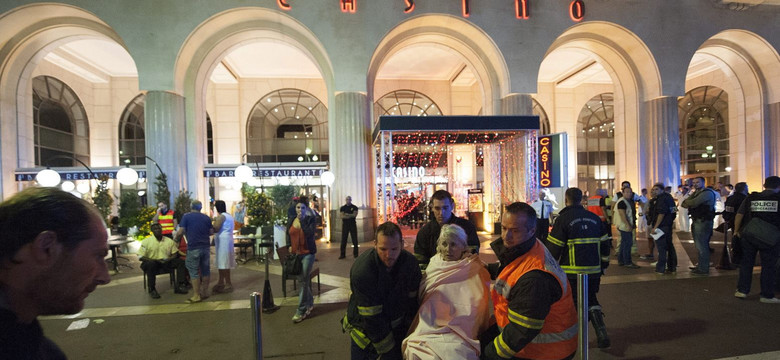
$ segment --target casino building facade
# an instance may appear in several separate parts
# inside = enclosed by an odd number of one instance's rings
[[[265,185],[292,182],[313,194],[329,194],[331,213],[348,194],[360,208],[359,229],[370,235],[377,218],[377,163],[371,136],[379,115],[420,115],[420,121],[436,121],[436,115],[539,115],[540,134],[566,133],[567,184],[592,191],[600,187],[613,191],[622,179],[644,188],[659,180],[673,186],[693,176],[705,176],[709,183],[746,181],[752,189],[759,189],[763,178],[780,171],[780,0],[742,0],[625,1],[621,0],[338,0],[110,1],[69,0],[45,2],[6,0],[0,3],[0,189],[3,199],[34,183],[30,174],[49,166],[77,171],[85,165],[112,175],[125,164],[144,171],[149,180],[164,170],[173,194],[185,188],[204,201],[211,195],[233,202],[241,198],[231,170],[243,162],[261,167],[259,182]],[[330,190],[318,177],[326,168],[336,176]],[[482,174],[466,185],[475,189],[486,185]],[[432,147],[416,146],[419,155],[432,155]],[[479,166],[480,148],[474,146],[472,160]],[[153,192],[153,183],[132,185]]]

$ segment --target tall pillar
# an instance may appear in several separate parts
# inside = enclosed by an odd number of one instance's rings
[[[340,92],[335,95],[334,118],[329,120],[329,149],[331,170],[335,176],[332,192],[332,199],[331,218],[333,222],[331,237],[334,241],[341,241],[341,222],[338,209],[344,204],[346,196],[351,196],[353,204],[359,208],[357,221],[358,233],[358,238],[361,242],[373,240],[374,234],[376,214],[376,198],[373,177],[373,167],[371,152],[371,125],[368,108],[368,100],[366,94],[359,92]]]
[[[167,176],[167,182],[172,198],[168,199],[170,208],[174,206],[172,202],[178,194],[180,190],[187,189],[188,169],[187,153],[186,148],[188,141],[185,125],[185,98],[173,93],[162,91],[150,91],[146,94],[144,111],[145,121],[145,146],[146,154],[157,162]],[[149,204],[154,206],[161,200],[153,198],[157,188],[154,183],[159,172],[153,162],[147,159],[146,164],[148,186],[147,191],[150,200]]]
[[[780,175],[780,103],[768,104],[764,121],[765,124],[764,129],[764,158],[765,160],[763,177],[774,176]]]
[[[645,105],[646,116],[644,121],[640,122],[641,126],[639,140],[639,161],[638,168],[640,172],[640,184],[636,184],[634,192],[643,187],[650,188],[655,182],[662,182],[667,186],[677,187],[680,177],[680,145],[679,120],[677,98],[672,96],[666,96],[647,101]]]

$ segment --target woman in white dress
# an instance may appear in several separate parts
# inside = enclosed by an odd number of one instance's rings
[[[480,350],[479,335],[488,328],[490,315],[489,292],[490,277],[484,265],[477,256],[470,254],[465,231],[457,225],[444,225],[441,229],[436,256],[432,257],[424,275],[420,290],[421,306],[412,324],[410,335],[402,342],[402,350],[406,360],[462,359],[479,360]]]
[[[234,222],[233,218],[226,210],[226,206],[225,202],[221,200],[216,200],[215,205],[218,215],[215,220],[213,225],[215,233],[216,261],[218,269],[219,278],[217,283],[212,290],[213,293],[228,293],[233,291],[233,288],[230,275],[230,270],[236,267],[233,233],[234,229]]]

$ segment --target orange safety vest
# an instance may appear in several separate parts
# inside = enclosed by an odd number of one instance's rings
[[[602,221],[606,221],[606,216],[600,204],[601,196],[595,195],[588,198],[587,205],[587,210],[599,216]]]
[[[500,335],[495,339],[497,349],[500,356],[505,355],[530,359],[563,359],[576,351],[577,347],[578,321],[571,290],[566,275],[542,243],[538,240],[529,252],[519,257],[506,266],[499,275],[491,294],[494,305],[494,313],[498,325],[502,330],[511,321],[526,327],[533,328],[541,324],[541,331],[534,339],[523,348],[512,355],[512,349],[505,344]],[[528,272],[534,270],[541,270],[553,275],[558,281],[563,291],[562,297],[552,305],[546,319],[540,320],[527,318],[515,313],[510,314],[508,297],[512,288],[521,277]]]
[[[169,209],[167,214],[160,213],[158,217],[158,221],[162,228],[162,235],[172,235],[174,228],[174,211]]]

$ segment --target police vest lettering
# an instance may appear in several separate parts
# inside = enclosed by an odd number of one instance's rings
[[[750,211],[755,212],[770,212],[774,213],[778,212],[778,201],[764,200],[756,200],[750,202]]]

